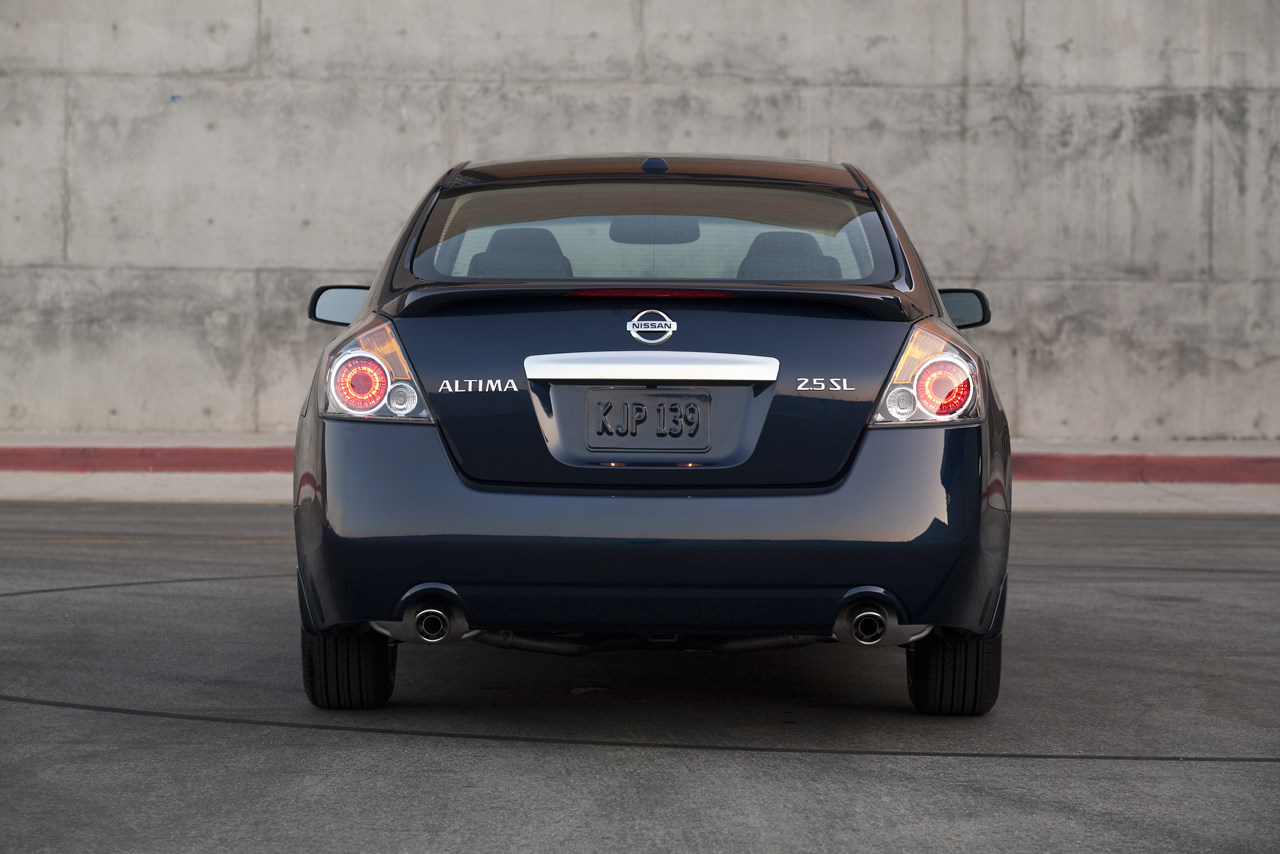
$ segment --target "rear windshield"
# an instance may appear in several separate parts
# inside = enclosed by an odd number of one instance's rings
[[[504,280],[529,281],[593,280],[660,281],[732,280],[795,282],[885,283],[895,278],[895,263],[883,225],[872,204],[837,191],[743,184],[714,184],[659,180],[568,183],[475,189],[444,195],[435,205],[419,240],[412,270],[417,278],[441,282]]]

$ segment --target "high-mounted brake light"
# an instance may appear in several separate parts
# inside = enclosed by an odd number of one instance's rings
[[[332,414],[356,416],[372,420],[406,420],[433,421],[431,414],[390,322],[379,321],[358,331],[352,339],[337,349],[331,356],[326,385],[327,411]]]
[[[619,288],[580,289],[572,292],[569,296],[584,298],[631,298],[654,299],[664,298],[679,299],[694,299],[727,298],[734,296],[731,292],[720,290],[697,289]]]
[[[916,424],[975,419],[981,416],[977,365],[965,351],[938,332],[921,325],[914,329],[895,367],[889,384],[876,408],[872,425]]]

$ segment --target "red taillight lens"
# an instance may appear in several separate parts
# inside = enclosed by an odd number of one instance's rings
[[[915,391],[918,402],[925,410],[934,415],[942,417],[956,415],[964,410],[970,399],[972,391],[972,384],[967,370],[958,363],[945,359],[937,359],[925,365],[918,374],[915,383]]]
[[[364,355],[353,355],[338,365],[333,375],[332,390],[339,406],[351,413],[360,414],[371,412],[381,405],[387,394],[389,383],[386,369],[374,358]]]
[[[391,321],[375,317],[358,327],[347,341],[331,353],[325,377],[324,411],[335,416],[356,416],[365,420],[404,421],[423,423],[435,423],[420,386],[395,333]]]
[[[973,356],[947,337],[948,329],[926,319],[912,331],[878,403],[872,426],[889,426],[944,423],[955,420],[972,421],[983,417],[983,397],[981,368]]]

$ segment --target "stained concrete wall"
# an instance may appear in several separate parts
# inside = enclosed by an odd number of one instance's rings
[[[872,173],[899,210],[940,285],[982,287],[991,298],[996,321],[978,332],[1020,437],[1099,439],[1280,438],[1280,5],[1270,0],[1142,0],[1063,3],[1052,0],[719,0],[545,0],[455,3],[252,0],[6,0],[0,7],[0,325],[0,431],[290,430],[318,351],[332,330],[304,320],[306,294],[319,283],[368,282],[406,213],[439,173],[460,159],[619,150],[725,152],[854,161]]]

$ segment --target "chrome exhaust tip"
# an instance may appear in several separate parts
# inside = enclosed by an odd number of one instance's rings
[[[417,613],[414,619],[414,626],[419,638],[428,643],[438,643],[449,637],[451,622],[450,614],[434,608],[428,608]]]
[[[851,619],[851,634],[856,642],[863,645],[873,646],[879,643],[885,637],[887,626],[885,615],[877,610],[867,609],[856,613]]]
[[[376,631],[398,642],[435,644],[456,642],[470,638],[471,633],[465,613],[461,605],[432,589],[415,595],[413,590],[405,598],[406,602],[399,611],[400,617],[394,620],[374,620],[369,625]]]
[[[904,645],[918,640],[929,634],[933,627],[927,624],[900,624],[897,610],[892,605],[873,597],[865,596],[852,600],[842,609],[833,627],[832,634],[838,640],[863,646],[883,648]]]

